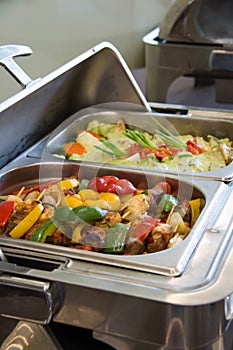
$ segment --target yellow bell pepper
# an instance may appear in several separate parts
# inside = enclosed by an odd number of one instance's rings
[[[81,237],[81,232],[82,228],[87,224],[85,223],[81,223],[77,225],[74,230],[72,234],[72,241],[70,242],[74,243],[78,243],[80,241]]]
[[[198,198],[190,201],[189,202],[191,209],[191,226],[193,226],[200,214],[202,209],[203,209],[205,202],[206,201],[202,198]]]
[[[78,206],[84,205],[84,203],[82,199],[78,194],[73,194],[75,195],[67,195],[63,198],[62,203],[63,206],[68,206],[72,208],[74,208]]]
[[[39,218],[44,208],[42,204],[40,203],[36,205],[29,214],[14,227],[10,233],[10,236],[14,238],[19,238],[23,236],[36,222]]]
[[[99,193],[91,189],[83,189],[78,192],[79,196],[81,197],[83,201],[90,200],[95,200],[99,199]]]
[[[58,185],[59,189],[63,191],[64,190],[68,190],[72,188],[74,188],[78,186],[79,186],[80,182],[75,178],[68,178],[70,179],[65,179],[58,182]]]
[[[94,200],[90,199],[91,200],[86,200],[85,202],[87,206],[96,206],[100,208],[108,210],[112,210],[111,206],[108,202],[103,199],[98,199]]]
[[[106,192],[101,192],[100,194],[100,198],[109,203],[110,206],[112,210],[120,210],[121,205],[121,201],[119,196],[117,194]]]

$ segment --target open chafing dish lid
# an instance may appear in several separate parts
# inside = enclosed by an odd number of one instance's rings
[[[163,40],[175,42],[181,42],[213,44],[228,44],[232,43],[233,33],[232,19],[233,7],[233,2],[230,0],[175,0],[171,5],[167,12],[163,21],[160,26],[159,35],[160,40]]]

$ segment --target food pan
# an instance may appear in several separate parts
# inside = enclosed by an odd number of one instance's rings
[[[41,243],[27,240],[1,236],[0,240],[1,244],[6,244],[8,247],[13,246],[29,249],[38,253],[38,251],[64,257],[131,269],[165,275],[176,276],[181,274],[184,270],[198,244],[208,228],[214,226],[214,223],[219,214],[228,190],[227,185],[222,182],[216,181],[209,181],[198,179],[180,179],[179,177],[148,173],[146,172],[115,168],[100,168],[97,166],[85,165],[81,165],[74,163],[51,162],[29,165],[13,169],[1,175],[0,180],[0,194],[4,195],[19,191],[23,186],[26,187],[36,184],[41,184],[55,179],[59,180],[72,176],[78,177],[79,181],[107,175],[116,176],[120,179],[126,179],[132,182],[135,187],[141,190],[147,190],[153,188],[155,184],[163,182],[168,182],[179,200],[183,200],[202,199],[203,207],[197,219],[197,220],[184,240],[170,248],[148,254],[123,255],[84,250],[53,244]],[[131,215],[135,210],[131,208]]]
[[[112,103],[112,107],[99,106],[76,113],[60,125],[51,135],[44,151],[42,159],[46,161],[58,158],[67,161],[67,158],[77,161],[78,163],[87,162],[97,162],[103,166],[107,165],[122,166],[139,170],[153,171],[181,176],[182,175],[215,180],[221,180],[227,182],[231,181],[233,177],[233,165],[232,161],[233,153],[231,144],[233,132],[233,121],[229,118],[221,119],[208,117],[197,115],[174,115],[168,114],[127,110],[117,110]],[[100,130],[103,132],[103,126],[98,126],[102,123],[107,126],[116,124],[119,120],[123,120],[126,128],[132,130],[137,130],[152,134],[162,131],[166,138],[161,139],[161,143],[167,140],[167,136],[172,138],[172,142],[179,135],[183,136],[182,143],[186,147],[180,148],[181,152],[176,156],[169,156],[162,161],[157,159],[154,161],[150,156],[142,158],[141,157],[139,163],[136,157],[137,153],[132,156],[122,157],[120,153],[112,155],[112,149],[106,147],[99,140],[92,148],[91,152],[84,156],[71,155],[70,157],[63,153],[65,144],[70,144],[69,142],[76,140],[79,133],[88,128],[93,131]],[[196,137],[202,138],[209,144],[202,147],[200,153],[194,154],[192,149],[190,150],[185,142],[189,143]],[[107,140],[118,146],[118,150],[125,151],[126,147],[123,143],[119,144],[119,133],[116,137],[114,135]],[[227,138],[230,142],[229,151],[227,160],[222,146]],[[215,143],[216,138],[222,141],[214,148],[211,146],[211,152],[206,152],[207,148]],[[127,148],[132,140],[127,137]],[[180,147],[176,140],[175,141],[175,147]],[[188,135],[185,140],[184,135]],[[77,139],[81,141],[81,136]],[[105,147],[105,152],[101,150]]]

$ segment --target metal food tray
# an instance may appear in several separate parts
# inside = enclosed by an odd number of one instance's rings
[[[183,115],[161,114],[150,112],[133,111],[125,110],[126,104],[119,106],[117,103],[118,110],[110,107],[100,106],[87,109],[76,113],[66,120],[56,129],[51,134],[47,144],[43,153],[42,159],[46,161],[52,160],[57,155],[54,155],[57,149],[64,143],[76,136],[78,131],[86,129],[89,122],[96,120],[105,123],[115,123],[121,118],[129,128],[145,130],[150,133],[158,127],[152,119],[152,117],[156,119],[170,131],[177,135],[181,134],[191,134],[194,136],[201,136],[205,138],[210,134],[219,138],[227,138],[231,139],[233,134],[233,122],[231,118],[219,119],[215,117],[208,117],[204,115]],[[182,171],[178,169],[165,169],[157,167],[149,168],[144,168],[124,165],[124,167],[147,171],[170,174],[181,176],[182,175],[215,180],[221,180],[229,183],[233,178],[233,163],[219,169],[206,172]],[[115,166],[123,167],[120,164]],[[98,164],[104,166],[107,164]]]
[[[171,248],[159,252],[147,254],[131,256],[116,256],[108,254],[84,251],[71,248],[53,246],[49,245],[49,253],[65,256],[72,258],[90,261],[104,264],[165,275],[175,276],[180,275],[183,271],[198,243],[208,228],[213,226],[222,204],[220,199],[224,198],[228,189],[224,183],[211,181],[199,180],[189,181],[182,179],[143,172],[121,170],[112,168],[110,169],[75,164],[71,163],[51,162],[53,163],[44,163],[25,166],[13,169],[1,175],[0,180],[0,194],[7,194],[19,189],[23,186],[44,182],[54,179],[61,179],[65,177],[75,175],[80,179],[85,178],[89,179],[96,176],[109,175],[113,175],[131,180],[137,187],[137,184],[143,184],[146,188],[150,188],[160,181],[169,181],[180,199],[185,198],[190,199],[199,197],[205,199],[206,203],[196,223],[189,234],[184,241]],[[15,245],[38,251],[48,252],[48,245],[22,240],[17,240],[6,237],[0,237],[0,243],[7,242],[7,246]]]

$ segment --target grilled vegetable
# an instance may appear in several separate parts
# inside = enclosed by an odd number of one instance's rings
[[[156,218],[148,217],[142,219],[141,222],[134,227],[132,227],[132,233],[134,237],[139,239],[142,241],[144,241],[148,236],[154,227],[158,224],[160,220]]]
[[[72,213],[75,214],[77,222],[78,221],[82,221],[89,222],[103,219],[104,217],[108,212],[107,210],[100,208],[96,206],[78,206],[80,207],[73,208]]]
[[[191,227],[195,223],[200,214],[202,209],[203,209],[204,203],[203,204],[203,199],[199,198],[195,199],[194,199],[190,201],[189,200],[189,204],[191,208]]]
[[[58,222],[62,222],[75,221],[75,215],[72,215],[72,208],[68,206],[59,206],[61,207],[57,207],[54,214],[54,219],[58,221]]]
[[[108,229],[107,236],[106,236],[104,252],[109,253],[123,253],[127,235],[129,228],[129,226],[121,223],[117,223]]]
[[[114,193],[120,195],[129,194],[133,194],[137,192],[137,190],[134,186],[129,180],[125,179],[120,179],[114,176],[104,176],[100,177],[92,178],[89,183],[88,187],[93,190],[99,192],[105,192]]]
[[[43,205],[40,203],[38,204],[37,204],[27,216],[17,225],[11,230],[10,235],[11,237],[15,238],[19,238],[23,236],[35,223],[39,218],[44,209]]]
[[[16,195],[10,194],[0,198],[11,202],[11,210],[4,217],[4,210],[0,210],[0,219],[2,219],[0,234],[11,237],[28,239],[34,242],[42,242],[98,252],[113,254],[130,255],[151,253],[166,249],[186,238],[193,226],[205,204],[204,198],[186,199],[178,200],[175,194],[177,189],[167,182],[159,182],[151,188],[145,188],[145,182],[141,182],[139,188],[134,187],[131,181],[108,175],[87,180],[85,179],[84,188],[80,186],[79,179],[72,177],[45,184],[45,191],[38,187],[31,190],[39,192],[39,197],[44,203],[33,200],[26,200],[27,189],[18,191]],[[5,201],[0,204],[0,208],[4,209]]]
[[[58,185],[59,189],[65,191],[63,190],[68,190],[76,187],[79,186],[79,181],[75,178],[68,178],[70,179],[65,179],[58,182]]]
[[[48,219],[42,223],[38,228],[38,229],[34,231],[30,237],[30,240],[38,242],[42,242],[44,243],[47,237],[52,235],[55,231],[56,230],[56,226],[54,222],[50,219]]]
[[[14,201],[4,201],[0,202],[0,227],[5,227],[6,224],[13,210],[14,206]]]
[[[62,207],[57,207],[54,215],[54,219],[61,222],[70,222],[68,221],[80,222],[82,221],[89,222],[103,219],[104,217],[108,212],[107,210],[100,208],[96,206],[80,206],[73,208],[71,208],[67,206],[60,206]]]
[[[173,206],[178,204],[178,202],[177,198],[169,194],[164,194],[161,199],[158,205],[161,210],[162,211],[166,211],[164,212],[169,213],[173,207]]]
[[[101,176],[103,177],[98,177],[92,178],[89,182],[88,187],[93,190],[99,192],[111,192],[116,193],[116,184],[119,180],[120,179],[114,176]]]

